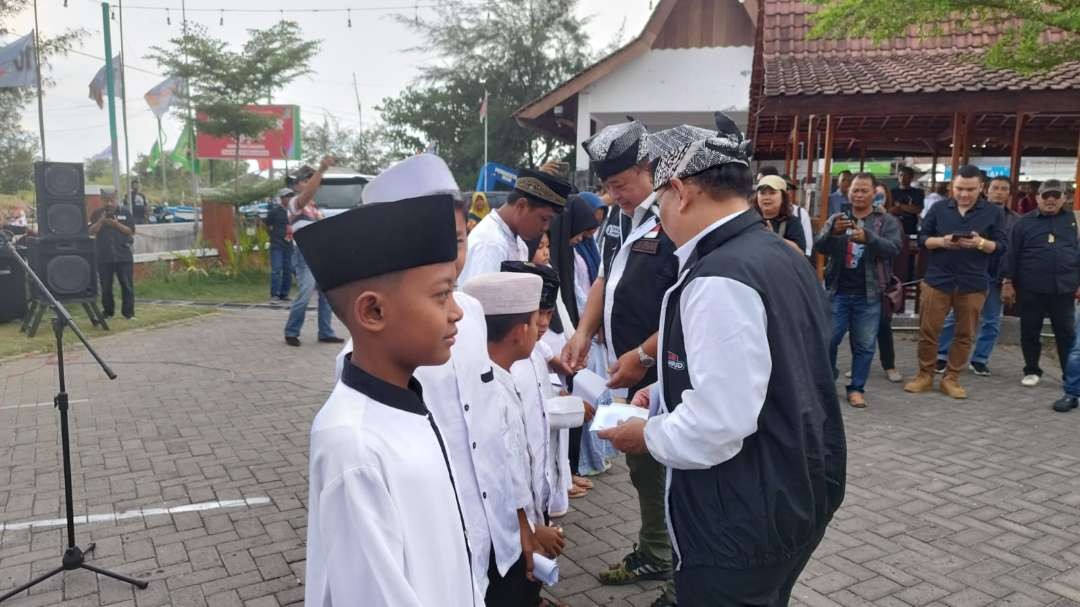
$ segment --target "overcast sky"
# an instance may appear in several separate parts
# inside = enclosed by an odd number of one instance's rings
[[[187,0],[188,19],[206,25],[212,35],[228,40],[245,41],[247,28],[266,28],[281,18],[281,8],[286,18],[297,21],[306,34],[322,39],[322,49],[311,64],[315,73],[276,93],[275,103],[300,105],[302,121],[321,120],[325,113],[354,128],[359,123],[352,83],[352,72],[357,74],[365,124],[375,117],[373,109],[383,98],[398,93],[415,75],[424,57],[404,50],[424,43],[412,31],[390,18],[392,13],[414,14],[417,2],[408,0],[310,0],[306,2],[275,0]],[[107,110],[100,110],[88,96],[88,83],[103,64],[104,43],[101,31],[101,4],[92,0],[60,0],[37,0],[42,33],[46,36],[78,26],[90,31],[76,53],[54,61],[51,76],[57,84],[45,94],[46,142],[50,160],[80,161],[109,147]],[[128,118],[131,160],[150,150],[156,136],[155,120],[142,95],[163,79],[155,63],[145,58],[151,45],[160,45],[181,32],[180,0],[129,0],[124,11],[124,50],[127,58]],[[640,33],[650,13],[648,0],[579,0],[579,15],[591,18],[587,28],[594,49],[608,45],[625,22],[625,42]],[[301,6],[308,8],[352,8],[352,29],[348,28],[343,14],[290,13],[289,9]],[[11,31],[22,36],[33,28],[32,10],[16,17]],[[22,116],[25,129],[38,133],[36,104],[30,104]],[[179,131],[179,122],[166,119],[167,149],[171,149]],[[219,13],[218,9],[273,9],[271,14]],[[112,21],[113,49],[116,55],[119,35],[118,22]],[[166,24],[165,6],[170,8],[171,25]],[[15,40],[15,35],[0,39],[0,44]]]

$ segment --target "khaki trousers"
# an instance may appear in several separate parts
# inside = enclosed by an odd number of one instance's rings
[[[946,375],[956,378],[967,365],[970,358],[974,335],[980,318],[982,307],[986,297],[986,291],[968,293],[950,292],[939,290],[929,285],[924,281],[921,286],[920,305],[920,334],[918,353],[920,374],[934,375],[937,357],[938,339],[949,311],[953,309],[956,322],[954,338],[948,354]]]

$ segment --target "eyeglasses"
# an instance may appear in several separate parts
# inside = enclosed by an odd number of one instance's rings
[[[1055,191],[1048,191],[1041,194],[1040,193],[1040,197],[1044,199],[1058,199],[1062,197],[1062,193]]]

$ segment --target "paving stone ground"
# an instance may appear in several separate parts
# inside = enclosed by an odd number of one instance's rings
[[[313,317],[305,328],[303,348],[289,348],[282,343],[283,310],[230,311],[164,328],[121,334],[96,343],[121,377],[108,382],[82,349],[69,354],[68,388],[72,396],[75,504],[78,514],[100,514],[229,500],[267,498],[269,503],[79,524],[78,543],[98,542],[93,564],[151,580],[145,591],[81,571],[58,576],[5,605],[124,606],[249,606],[300,605],[303,597],[307,446],[309,422],[328,392],[336,346],[316,344]],[[1057,415],[1047,408],[1060,391],[1060,381],[1050,377],[1035,390],[1019,387],[1020,356],[1017,348],[1001,347],[993,359],[994,378],[963,377],[973,398],[957,403],[937,394],[907,396],[875,369],[869,388],[869,410],[845,410],[850,454],[847,499],[797,587],[794,602],[801,605],[1080,605],[1080,413]],[[0,524],[61,518],[63,514],[57,415],[49,404],[55,390],[55,361],[48,355],[0,362]],[[562,521],[570,541],[555,594],[570,605],[648,605],[657,594],[655,583],[613,588],[600,586],[593,574],[625,555],[637,532],[637,501],[621,460]],[[0,531],[0,593],[57,565],[65,540],[62,526]],[[914,344],[902,339],[897,343],[903,372],[912,372]]]

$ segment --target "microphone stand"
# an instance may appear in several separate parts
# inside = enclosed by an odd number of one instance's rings
[[[65,571],[84,569],[145,589],[148,585],[147,581],[132,578],[96,567],[85,562],[86,556],[94,550],[96,545],[91,542],[84,551],[75,544],[75,524],[71,468],[71,457],[68,416],[69,396],[66,390],[63,339],[64,328],[70,327],[110,380],[118,377],[91,346],[87,339],[74,322],[66,308],[56,299],[29,265],[19,254],[14,244],[10,233],[0,231],[0,249],[6,248],[22,267],[55,313],[52,325],[56,341],[59,390],[54,399],[54,406],[59,410],[63,464],[67,535],[67,547],[62,557],[61,566],[28,582],[0,596],[0,602],[7,600],[52,577]]]

